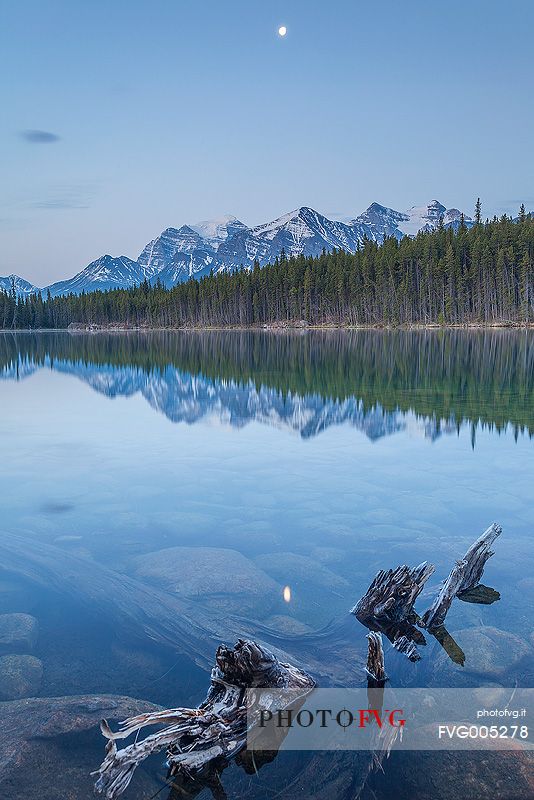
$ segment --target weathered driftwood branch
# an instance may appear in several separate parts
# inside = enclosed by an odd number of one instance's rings
[[[493,554],[491,546],[495,540],[502,532],[502,528],[494,522],[472,545],[461,560],[456,563],[443,585],[432,605],[423,615],[421,625],[426,628],[432,629],[442,625],[454,598],[476,587],[482,576],[486,562]]]
[[[216,761],[226,764],[245,748],[248,729],[246,691],[253,688],[301,689],[308,692],[316,684],[308,674],[289,664],[282,663],[272,654],[253,641],[239,640],[233,649],[222,645],[216,651],[216,664],[211,673],[211,685],[205,701],[197,709],[179,708],[140,715],[126,720],[122,723],[118,732],[112,732],[106,721],[101,722],[102,732],[107,739],[106,756],[97,773],[96,791],[111,800],[121,795],[129,784],[137,765],[152,754],[165,749],[171,777],[183,771],[189,775],[206,769],[209,764]],[[140,731],[151,725],[164,725],[161,729],[139,741],[137,737]],[[116,749],[116,741],[126,738],[136,733],[136,741],[120,750]]]
[[[381,633],[372,631],[367,635],[368,645],[368,652],[366,670],[368,678],[368,686],[373,687],[382,687],[386,684],[387,676],[385,670],[385,664],[382,637]]]
[[[383,632],[397,650],[407,655],[413,661],[420,659],[416,644],[426,644],[424,636],[415,627],[418,617],[414,609],[414,603],[422,590],[426,581],[434,571],[434,565],[424,562],[417,567],[412,569],[405,565],[385,571],[379,571],[365,594],[351,610],[360,622],[371,630]]]

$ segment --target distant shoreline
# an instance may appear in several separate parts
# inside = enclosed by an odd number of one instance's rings
[[[361,325],[343,325],[335,324],[311,325],[303,323],[276,323],[256,325],[198,326],[164,327],[118,325],[72,324],[65,328],[16,328],[0,329],[0,333],[89,333],[172,332],[269,332],[275,333],[315,331],[385,331],[389,332],[402,331],[436,331],[459,330],[471,331],[484,330],[534,330],[534,323],[503,322],[485,323],[443,324],[433,323],[421,323],[393,325],[389,324]]]

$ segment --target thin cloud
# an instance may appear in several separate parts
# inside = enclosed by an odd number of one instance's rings
[[[59,185],[51,187],[46,196],[34,201],[29,204],[30,208],[45,210],[84,209],[89,208],[97,190],[97,185],[90,183]]]
[[[61,137],[54,133],[46,131],[29,129],[20,132],[20,137],[27,142],[33,144],[41,144],[54,143],[59,141]]]
[[[86,203],[75,200],[70,200],[52,199],[50,200],[38,201],[31,204],[31,208],[52,210],[63,209],[86,209],[90,206]]]

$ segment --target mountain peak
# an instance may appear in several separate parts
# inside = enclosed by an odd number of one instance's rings
[[[407,214],[382,205],[374,201],[365,211],[353,220],[351,224],[383,225],[391,229],[392,233],[395,227],[397,222],[408,219]],[[386,234],[391,236],[391,232]]]
[[[199,222],[191,226],[192,229],[212,246],[216,247],[234,234],[243,231],[248,230],[247,226],[236,217],[228,214],[220,217]]]
[[[39,289],[31,283],[19,276],[13,273],[12,272],[9,276],[0,277],[0,291],[11,292],[13,286],[16,294],[20,296],[24,296],[32,294],[39,291]]]
[[[306,222],[310,219],[321,217],[313,208],[302,206],[267,223],[254,227],[251,231],[253,235],[268,238],[272,238],[277,234],[280,229],[297,220],[302,220]]]

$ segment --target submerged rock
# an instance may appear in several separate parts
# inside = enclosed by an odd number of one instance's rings
[[[457,631],[451,631],[451,635],[465,654],[465,663],[463,668],[452,663],[443,650],[437,656],[434,668],[434,674],[444,678],[449,673],[453,682],[454,676],[464,671],[498,679],[501,678],[531,652],[529,645],[520,637],[512,633],[490,626],[484,626],[477,628],[467,628]]]
[[[30,697],[38,693],[41,685],[43,672],[42,662],[33,656],[25,655],[9,655],[0,657],[0,700],[12,700]]]
[[[199,599],[220,610],[240,614],[249,614],[255,617],[263,617],[280,601],[281,589],[275,582],[251,561],[236,550],[205,547],[172,547],[138,557],[134,561],[137,575],[179,595],[192,599]]]
[[[312,628],[299,620],[287,615],[274,615],[265,620],[264,624],[269,627],[283,634],[297,635],[311,632]]]
[[[38,623],[36,618],[26,613],[12,613],[0,615],[0,655],[12,653],[26,653],[31,651],[35,645],[38,633]]]
[[[0,726],[0,782],[7,777],[11,769],[20,764],[24,756],[30,753],[34,745],[34,740],[85,731],[97,727],[101,719],[120,720],[143,712],[156,711],[158,707],[151,703],[123,696],[109,695],[84,695],[70,697],[34,698],[0,703],[0,718],[3,722]]]
[[[300,582],[330,590],[343,590],[349,587],[348,581],[331,570],[307,556],[286,552],[281,553],[272,553],[259,556],[255,559],[255,563],[266,572],[285,585]]]
[[[498,751],[498,743],[494,749],[486,751],[471,750],[430,752],[393,752],[384,766],[385,773],[375,772],[370,778],[368,784],[369,793],[363,792],[362,800],[394,797],[398,800],[445,800],[471,798],[478,800],[532,800],[534,788],[534,754],[525,751],[518,742],[511,751]]]
[[[312,549],[311,554],[312,558],[323,564],[339,564],[345,562],[347,557],[346,552],[347,551],[340,548],[323,546],[317,546]]]

